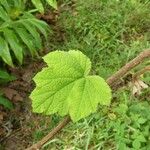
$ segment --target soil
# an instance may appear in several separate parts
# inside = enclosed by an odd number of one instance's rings
[[[27,65],[22,68],[23,67],[13,68],[9,68],[9,72],[17,77],[17,80],[16,80],[1,88],[3,92],[5,97],[9,99],[13,104],[14,105],[14,109],[10,111],[11,110],[7,110],[1,106],[0,109],[0,142],[6,150],[22,150],[29,145],[31,145],[32,141],[31,139],[32,137],[32,133],[34,129],[32,129],[32,125],[30,128],[30,122],[34,120],[39,115],[32,114],[31,104],[31,100],[28,98],[30,93],[34,87],[34,84],[32,80],[33,76],[39,71],[40,71],[44,64],[42,61],[35,61],[37,62],[28,61],[33,63],[29,64],[25,64]]]

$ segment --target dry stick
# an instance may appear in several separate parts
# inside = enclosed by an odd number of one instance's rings
[[[45,143],[51,139],[62,129],[70,122],[71,122],[71,120],[69,116],[66,116],[54,129],[41,140],[39,141],[35,144],[34,144],[30,147],[25,150],[39,150]]]
[[[148,71],[150,71],[150,65],[147,66],[134,74],[133,76],[133,80],[134,80],[138,79],[141,75]]]
[[[143,62],[145,58],[146,58],[150,57],[150,50],[146,50],[142,52],[137,56],[137,57],[132,60],[124,66],[118,71],[113,75],[106,80],[107,83],[112,87],[114,83],[120,79],[122,77],[129,71],[139,64]],[[71,120],[69,116],[66,116],[52,131],[41,140],[35,144],[25,150],[37,150],[41,148],[47,141],[51,139],[62,129],[70,122],[71,122]]]
[[[107,79],[107,83],[112,87],[116,81],[117,81],[125,75],[126,75],[126,73],[138,65],[144,61],[144,59],[148,58],[149,56],[150,58],[150,49],[148,50],[146,50],[142,52],[135,58],[128,63],[124,66],[118,71],[113,75]]]

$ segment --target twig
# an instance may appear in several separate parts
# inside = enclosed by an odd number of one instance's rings
[[[112,87],[114,83],[120,79],[122,77],[129,71],[144,61],[146,57],[147,58],[150,57],[150,50],[146,50],[142,52],[137,56],[137,57],[132,60],[124,66],[118,71],[113,75],[106,80],[107,83]],[[66,116],[58,125],[57,127],[56,127],[47,135],[40,141],[28,148],[25,150],[39,150],[47,141],[51,139],[62,129],[70,122],[71,122],[71,120],[69,116]]]
[[[69,116],[66,116],[54,129],[41,140],[35,144],[25,150],[39,150],[46,142],[52,138],[62,129],[70,122],[71,122],[71,120]]]
[[[112,87],[114,84],[116,82],[125,75],[126,75],[127,72],[131,70],[138,65],[144,61],[145,59],[150,57],[150,49],[148,50],[146,50],[142,52],[135,58],[128,63],[119,70],[113,75],[107,79],[107,83]]]
[[[150,71],[150,65],[147,66],[134,74],[133,76],[133,80],[134,80],[138,79],[141,75],[148,71]]]

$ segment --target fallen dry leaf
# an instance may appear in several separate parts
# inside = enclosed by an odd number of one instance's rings
[[[23,97],[15,90],[10,88],[3,88],[2,91],[4,94],[4,96],[10,100],[17,102],[18,101],[23,101]]]
[[[130,86],[132,87],[132,95],[136,96],[141,94],[143,92],[140,92],[144,89],[148,88],[148,85],[143,82],[142,80],[138,79],[132,81]]]

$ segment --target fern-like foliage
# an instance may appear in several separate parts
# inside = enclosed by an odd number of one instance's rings
[[[38,10],[39,11],[42,13],[44,13],[44,7],[42,1],[43,0],[31,0],[34,5]],[[57,9],[57,1],[55,0],[44,0],[44,2],[48,4],[48,5],[54,7],[52,8]]]
[[[29,51],[32,56],[38,55],[38,50],[42,49],[42,43],[39,31],[40,32],[45,36],[46,39],[47,35],[47,31],[49,30],[47,24],[44,22],[35,18],[30,12],[25,11],[25,5],[23,1],[21,0],[1,0],[0,3],[0,56],[3,61],[7,64],[11,66],[13,66],[12,56],[15,56],[19,63],[22,64],[23,59],[23,55],[27,54]]]

